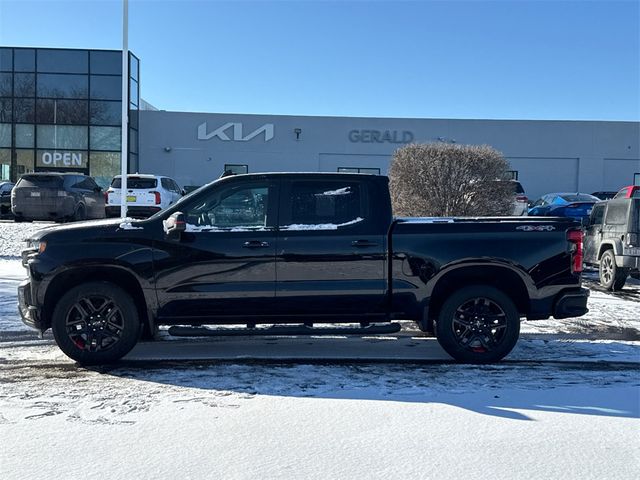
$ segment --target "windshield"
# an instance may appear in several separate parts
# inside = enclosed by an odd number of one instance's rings
[[[49,175],[25,175],[21,177],[18,183],[18,187],[29,187],[52,188],[62,188],[63,183],[63,179],[61,176]]]
[[[157,179],[153,178],[135,177],[127,177],[127,189],[151,189],[157,187]],[[112,188],[121,188],[121,178],[114,178],[111,185]]]

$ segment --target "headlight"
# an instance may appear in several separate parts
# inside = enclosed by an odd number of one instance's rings
[[[27,240],[28,248],[35,249],[38,253],[42,253],[46,250],[47,243],[46,241],[38,240]]]

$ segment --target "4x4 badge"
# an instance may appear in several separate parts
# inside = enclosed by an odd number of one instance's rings
[[[524,226],[520,226],[516,227],[516,230],[520,230],[529,232],[530,231],[552,231],[556,229],[557,228],[551,225],[522,225]]]

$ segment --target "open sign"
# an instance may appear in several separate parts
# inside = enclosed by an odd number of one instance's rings
[[[42,167],[49,167],[68,168],[83,169],[87,168],[87,153],[82,151],[40,151],[37,157],[37,166]]]

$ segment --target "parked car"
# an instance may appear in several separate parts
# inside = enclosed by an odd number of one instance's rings
[[[90,176],[76,173],[40,173],[24,174],[18,181],[12,191],[11,198],[11,208],[16,221],[48,220],[61,221],[105,218],[103,191]]]
[[[598,191],[600,192],[595,192],[590,195],[592,195],[598,198],[603,201],[611,199],[615,197],[617,193],[618,192],[612,191]]]
[[[585,234],[584,238],[585,254],[585,263],[598,267],[600,282],[602,286],[609,290],[618,290],[623,287],[629,275],[636,277],[640,274],[640,198],[629,198],[622,197],[599,203],[594,206],[590,216],[585,223]]]
[[[616,193],[615,198],[640,198],[640,186],[636,185],[624,187]]]
[[[174,180],[168,177],[148,174],[129,174],[127,178],[127,208],[128,216],[142,218],[150,216],[174,203],[182,197],[185,193]],[[117,175],[113,180],[105,195],[106,199],[106,216],[111,217],[120,216],[121,190],[121,175]]]
[[[510,180],[510,182],[513,186],[514,196],[514,209],[512,214],[516,216],[528,215],[528,204],[529,200],[525,193],[524,189],[518,181],[514,180]]]
[[[477,218],[393,218],[387,177],[363,174],[238,174],[216,180],[148,219],[126,222],[116,219],[95,224],[70,225],[34,233],[21,257],[30,277],[19,285],[19,307],[24,323],[42,332],[52,328],[57,345],[70,357],[83,364],[113,362],[130,351],[142,335],[152,335],[159,324],[172,325],[167,332],[173,336],[366,334],[398,332],[400,325],[394,319],[415,320],[421,330],[434,330],[439,342],[452,357],[460,361],[480,363],[497,361],[509,353],[518,340],[521,318],[534,319],[578,317],[587,313],[588,289],[581,288],[582,238],[581,224],[567,218],[499,217]],[[206,325],[245,324],[247,328],[214,329],[201,326]],[[318,327],[313,324],[353,322],[354,327]],[[257,323],[279,326],[256,328]]]
[[[4,181],[0,183],[0,216],[5,216],[11,214],[11,192],[14,186],[12,182]]]
[[[528,215],[535,216],[556,216],[573,218],[579,221],[587,217],[591,214],[591,210],[594,204],[600,201],[598,198],[592,195],[581,193],[551,193],[543,196],[536,201],[528,211]]]

